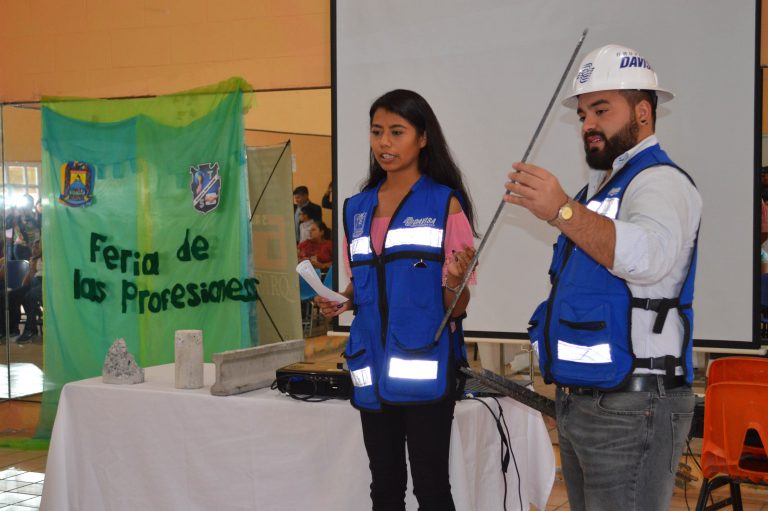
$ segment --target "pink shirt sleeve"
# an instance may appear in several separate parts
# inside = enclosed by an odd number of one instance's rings
[[[465,247],[474,246],[474,239],[468,219],[463,211],[450,214],[447,221],[445,240],[445,247],[446,261],[443,266],[443,281],[444,283],[447,275],[447,266],[454,251],[462,251]],[[474,271],[468,282],[470,284],[476,284],[476,274]]]
[[[345,234],[344,236],[342,250],[343,263],[346,275],[350,281],[352,277],[351,269],[349,261],[348,252],[349,248],[348,247],[348,241]]]

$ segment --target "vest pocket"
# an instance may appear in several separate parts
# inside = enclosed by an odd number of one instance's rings
[[[448,340],[444,334],[438,343],[434,342],[436,323],[427,320],[426,325],[402,325],[391,328],[391,336],[386,349],[385,375],[382,385],[386,398],[403,402],[438,399],[445,392],[445,371],[447,364]]]
[[[541,343],[538,345],[542,345],[543,337],[546,318],[547,301],[544,301],[537,307],[529,321],[528,332],[531,343]]]
[[[546,320],[547,301],[544,301],[537,307],[529,321],[528,333],[532,348],[535,352],[543,374],[545,371],[544,364],[546,361],[546,349],[544,345],[544,331]]]
[[[374,283],[375,275],[375,268],[366,265],[364,266],[357,266],[352,268],[352,275],[354,290],[353,300],[356,305],[362,305],[372,303],[374,300],[376,292],[376,287]]]
[[[567,379],[564,383],[598,384],[614,377],[616,372],[613,356],[612,338],[610,324],[611,311],[609,305],[604,303],[589,309],[578,310],[565,303],[561,303],[560,314],[554,336],[551,340],[554,350],[553,371],[559,380]]]
[[[368,409],[378,409],[379,405],[375,385],[377,376],[375,370],[374,361],[371,355],[369,339],[367,333],[361,328],[356,328],[353,321],[349,339],[343,355],[347,362],[353,384],[353,400],[356,406]]]

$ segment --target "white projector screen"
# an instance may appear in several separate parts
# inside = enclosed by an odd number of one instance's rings
[[[755,321],[755,270],[756,97],[756,2],[752,0],[631,0],[339,0],[335,2],[334,56],[334,129],[338,243],[343,243],[342,200],[357,192],[368,171],[368,106],[381,94],[395,88],[413,89],[423,95],[434,109],[465,178],[477,210],[478,230],[490,236],[482,255],[465,326],[471,336],[524,338],[530,314],[549,291],[547,270],[557,231],[518,207],[507,205],[493,232],[485,232],[500,201],[511,163],[521,158],[584,28],[590,31],[559,96],[563,96],[585,53],[612,42],[636,49],[655,67],[661,86],[675,93],[675,99],[658,107],[657,135],[664,150],[695,179],[704,201],[696,284],[694,337],[700,347],[758,348]],[[559,97],[527,161],[554,171],[569,194],[577,192],[588,179],[576,113],[559,105]],[[337,271],[341,290],[349,282],[344,271]],[[351,312],[338,321],[341,327],[351,324]]]

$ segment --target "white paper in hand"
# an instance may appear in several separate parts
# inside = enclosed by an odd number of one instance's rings
[[[326,287],[321,281],[310,261],[304,260],[297,265],[296,270],[313,289],[317,294],[329,300],[341,303],[348,301],[348,298]]]

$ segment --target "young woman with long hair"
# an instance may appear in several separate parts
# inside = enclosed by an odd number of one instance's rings
[[[353,405],[360,410],[364,439],[372,473],[371,496],[374,510],[404,510],[407,474],[405,456],[407,447],[416,496],[421,510],[454,510],[449,481],[449,449],[458,367],[466,362],[461,321],[470,298],[468,290],[463,291],[448,323],[435,342],[437,329],[473,258],[474,210],[460,172],[451,155],[436,116],[424,98],[409,90],[393,90],[378,98],[370,108],[370,163],[368,177],[360,193],[344,201],[345,258],[352,281],[343,294],[351,299],[341,304],[317,298],[322,313],[329,318],[353,307],[356,311],[345,353],[354,386]]]

